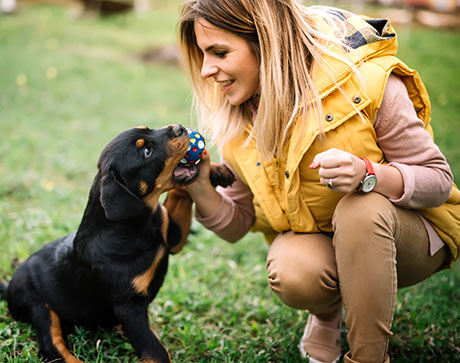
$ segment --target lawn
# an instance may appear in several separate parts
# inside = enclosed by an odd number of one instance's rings
[[[17,264],[46,242],[68,233],[78,226],[96,167],[100,150],[111,138],[126,128],[144,124],[154,128],[177,122],[190,126],[190,88],[181,70],[176,65],[144,63],[141,59],[142,52],[150,47],[174,44],[176,40],[177,1],[156,0],[154,11],[141,17],[131,14],[110,18],[75,18],[73,8],[48,5],[24,5],[15,16],[0,16],[0,248],[0,279],[8,280]],[[165,284],[149,310],[152,327],[170,351],[175,362],[301,362],[297,347],[308,313],[287,308],[274,297],[266,283],[265,260],[267,248],[259,234],[251,234],[235,245],[227,244],[195,223],[194,232],[182,253],[173,257]],[[399,292],[389,351],[396,362],[460,362],[460,263],[452,270],[444,271],[416,286]],[[413,27],[398,29],[402,59],[421,73],[432,98],[435,139],[451,165],[457,182],[460,177],[459,121],[460,103],[458,58],[459,54],[460,34]],[[86,362],[133,362],[135,358],[131,346],[116,332],[101,330],[92,334],[78,327],[69,342],[70,350]],[[0,302],[0,362],[38,362],[35,335],[30,326],[11,320],[5,302]]]

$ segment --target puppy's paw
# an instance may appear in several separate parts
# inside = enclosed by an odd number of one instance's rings
[[[214,187],[219,186],[226,187],[232,185],[236,179],[233,173],[226,165],[214,163],[211,163],[210,177],[211,183]]]

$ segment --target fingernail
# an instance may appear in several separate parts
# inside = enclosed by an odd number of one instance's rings
[[[203,152],[204,155],[207,155],[207,151],[206,148]]]
[[[313,169],[317,167],[318,165],[319,164],[315,161],[313,161],[309,166],[309,168]]]

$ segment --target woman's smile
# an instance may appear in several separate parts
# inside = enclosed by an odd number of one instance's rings
[[[221,84],[222,89],[224,92],[231,88],[230,86],[233,85],[234,81],[235,80],[229,80],[227,81],[222,81],[218,82]]]

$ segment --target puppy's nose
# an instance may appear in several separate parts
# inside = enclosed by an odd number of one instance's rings
[[[171,128],[172,135],[173,137],[177,137],[181,136],[186,133],[187,133],[187,129],[183,126],[180,124],[175,124],[177,125],[172,125]]]

